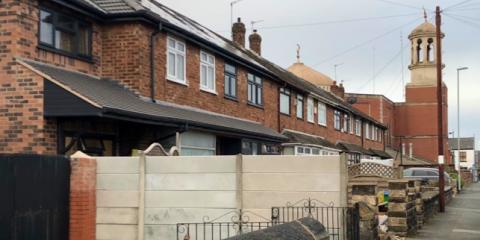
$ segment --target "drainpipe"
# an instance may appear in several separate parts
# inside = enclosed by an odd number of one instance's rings
[[[155,102],[155,93],[156,83],[155,81],[156,77],[155,58],[155,46],[156,36],[161,32],[162,28],[162,24],[160,22],[157,29],[153,32],[152,33],[150,37],[150,97],[152,102]]]

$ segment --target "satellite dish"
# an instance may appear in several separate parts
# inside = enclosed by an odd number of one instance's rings
[[[355,97],[348,97],[347,100],[348,103],[353,105],[353,104],[357,103],[358,99]]]

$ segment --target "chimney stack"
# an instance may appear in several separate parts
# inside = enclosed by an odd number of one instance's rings
[[[238,18],[236,22],[232,25],[232,38],[233,42],[243,47],[245,47],[245,42],[246,28],[244,24],[244,23],[241,22],[241,18]]]
[[[257,33],[257,30],[253,30],[253,32],[249,37],[249,39],[250,49],[259,55],[261,55],[261,44],[262,40],[261,36]]]
[[[330,90],[332,93],[340,98],[344,99],[345,97],[345,89],[342,82],[338,86],[336,81],[335,80],[331,86],[330,85]]]

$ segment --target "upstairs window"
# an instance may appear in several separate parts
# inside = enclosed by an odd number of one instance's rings
[[[200,89],[206,91],[215,93],[216,89],[215,84],[215,57],[212,55],[202,51],[200,53]]]
[[[303,95],[297,94],[297,99],[296,110],[296,114],[297,118],[303,119],[304,109],[304,100]]]
[[[337,130],[341,130],[341,113],[339,111],[335,110],[334,113],[334,128]]]
[[[361,120],[357,119],[355,121],[355,131],[357,136],[361,136]]]
[[[92,29],[91,25],[78,19],[46,9],[40,9],[40,16],[39,39],[40,46],[41,46],[56,50],[60,52],[78,57],[89,58],[91,57],[91,46],[92,41],[91,37]]]
[[[370,125],[367,123],[365,123],[365,137],[366,139],[370,139],[370,132],[371,134],[370,129]]]
[[[350,121],[349,128],[349,133],[352,134],[354,133],[354,119],[353,115],[350,115],[350,119],[349,117]]]
[[[225,64],[225,77],[224,88],[225,92],[224,93],[226,97],[236,99],[237,97],[237,76],[236,67],[233,66],[228,64]]]
[[[314,120],[314,103],[313,99],[309,97],[307,100],[307,120],[308,122],[312,122],[313,124]]]
[[[344,122],[343,131],[347,133],[351,131],[350,126],[351,128],[351,124],[350,121],[351,123],[350,116],[348,114],[344,114]]]
[[[326,126],[327,124],[327,109],[325,104],[320,102],[318,102],[318,124],[323,125],[321,126]]]
[[[280,88],[280,111],[281,113],[289,115],[290,113],[290,90],[285,88]]]
[[[169,36],[167,40],[168,42],[167,68],[167,78],[168,80],[184,84],[186,84],[186,73],[185,69],[186,61],[185,54],[186,56],[186,45],[182,42],[175,39]]]
[[[261,78],[252,74],[248,74],[248,103],[253,104],[251,105],[262,106],[263,104],[263,82]]]

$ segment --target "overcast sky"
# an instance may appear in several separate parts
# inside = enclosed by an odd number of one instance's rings
[[[348,92],[375,93],[382,94],[395,101],[404,101],[402,79],[402,54],[405,84],[411,80],[408,66],[410,59],[408,36],[414,27],[424,22],[422,6],[426,9],[429,20],[433,22],[433,12],[436,5],[440,5],[442,9],[446,9],[443,18],[442,30],[446,35],[443,42],[444,62],[446,66],[444,73],[444,79],[449,89],[449,130],[457,132],[457,100],[456,67],[465,66],[471,68],[462,73],[460,86],[461,132],[462,136],[480,136],[480,95],[480,67],[480,0],[302,0],[244,0],[234,5],[233,18],[241,17],[250,33],[250,21],[263,21],[255,25],[263,39],[262,48],[262,56],[284,67],[288,67],[296,61],[296,45],[301,44],[301,60],[307,65],[334,78],[334,64],[343,64],[337,68],[337,80],[343,80]],[[166,5],[227,37],[230,37],[230,0],[158,0]],[[401,52],[401,38],[404,48]]]

